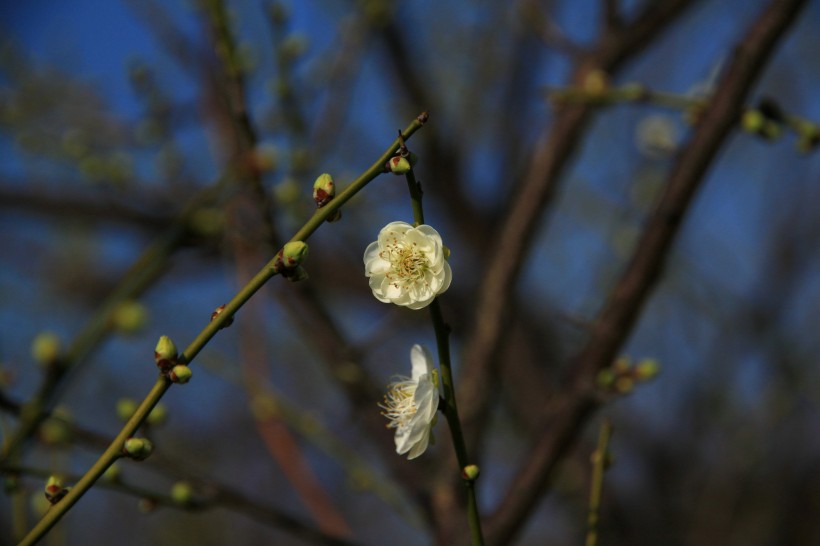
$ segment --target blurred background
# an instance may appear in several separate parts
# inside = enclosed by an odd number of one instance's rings
[[[479,505],[488,518],[497,513],[544,427],[551,403],[560,399],[592,323],[632,255],[644,224],[692,130],[698,102],[713,92],[736,47],[768,2],[680,0],[616,61],[606,61],[644,12],[663,12],[663,2],[582,0],[341,1],[36,1],[0,4],[0,434],[7,443],[19,426],[24,403],[40,394],[51,415],[4,466],[5,490],[0,497],[0,543],[11,544],[42,515],[42,486],[49,473],[61,473],[70,484],[92,464],[157,378],[151,354],[159,335],[169,335],[182,349],[313,213],[312,182],[327,171],[342,188],[372,164],[419,113],[430,111],[430,121],[408,142],[424,192],[426,222],[437,228],[451,252],[453,286],[440,298],[451,333],[457,387],[465,376],[463,405],[474,459],[480,464]],[[791,122],[741,127],[729,136],[709,169],[642,315],[620,352],[631,364],[652,359],[661,365],[658,376],[605,384],[605,404],[579,425],[541,493],[507,542],[521,545],[582,543],[586,530],[592,454],[603,418],[614,425],[600,517],[601,544],[773,545],[820,543],[820,370],[820,237],[820,157],[811,138],[794,130],[794,120],[820,121],[820,3],[809,3],[777,46],[745,106],[785,112]],[[307,282],[273,279],[197,357],[190,385],[172,387],[145,433],[158,447],[145,463],[123,462],[68,513],[44,544],[310,544],[335,536],[370,545],[448,544],[448,533],[466,532],[450,436],[443,418],[436,427],[436,443],[417,461],[398,457],[378,405],[392,376],[409,373],[411,344],[436,345],[428,314],[376,302],[363,275],[363,250],[390,220],[413,221],[406,184],[401,177],[379,176],[344,207],[342,220],[324,225],[311,237]],[[498,245],[534,165],[566,124],[553,90],[575,84],[604,94],[634,83],[676,97],[666,103],[614,100],[586,110],[535,214],[519,249]],[[489,289],[488,271],[514,261],[508,284]],[[490,353],[482,353],[483,320],[501,322]],[[48,363],[57,360],[69,366],[56,382]]]

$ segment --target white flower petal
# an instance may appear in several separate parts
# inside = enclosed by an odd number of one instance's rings
[[[425,307],[438,295],[449,287],[452,273],[445,259],[440,234],[430,226],[422,225],[415,228],[406,222],[391,222],[380,231],[377,241],[368,245],[364,253],[365,275],[371,278],[370,285],[374,295],[380,301],[386,301],[415,310]]]

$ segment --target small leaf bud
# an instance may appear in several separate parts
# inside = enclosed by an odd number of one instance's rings
[[[144,497],[137,502],[137,507],[140,513],[145,514],[149,514],[155,511],[157,507],[157,503],[155,499]]]
[[[660,365],[658,361],[654,359],[644,359],[637,363],[634,369],[636,379],[640,381],[647,381],[652,379],[660,373]]]
[[[614,373],[611,369],[607,368],[608,369],[603,369],[598,372],[596,379],[598,386],[602,388],[611,388],[615,381],[616,377]]]
[[[114,483],[118,482],[121,476],[121,468],[119,464],[115,463],[106,469],[101,478],[107,482]]]
[[[59,359],[61,351],[61,343],[59,338],[54,332],[41,332],[35,336],[32,342],[31,350],[32,358],[39,364],[44,367],[49,367],[57,363]]]
[[[177,349],[173,341],[167,336],[162,335],[160,338],[155,349],[155,360],[158,367],[164,372],[171,368],[176,362],[178,354]]]
[[[387,166],[388,170],[394,174],[399,175],[404,174],[408,172],[412,169],[410,162],[407,158],[400,156],[394,156],[388,160]]]
[[[465,466],[462,470],[462,479],[469,481],[473,481],[477,480],[480,474],[480,468],[476,465],[472,464]]]
[[[168,374],[168,378],[174,383],[184,384],[188,382],[192,376],[192,372],[187,365],[176,365],[170,370]]]
[[[170,496],[175,503],[182,506],[187,506],[192,503],[194,495],[194,490],[190,483],[186,481],[179,481],[174,483],[171,489]]]
[[[64,446],[69,445],[73,437],[72,433],[65,419],[55,415],[44,420],[41,424],[38,431],[38,437],[44,444],[52,446]]]
[[[112,317],[112,323],[114,328],[121,333],[126,334],[132,334],[137,332],[144,327],[147,320],[148,314],[145,306],[138,302],[133,300],[128,300],[119,304],[115,310]]]
[[[634,387],[634,381],[631,377],[625,376],[620,376],[615,379],[614,386],[615,390],[619,393],[624,394],[628,393],[632,391]]]
[[[116,412],[117,416],[121,421],[125,422],[129,420],[136,410],[138,406],[135,400],[128,398],[122,398],[117,401],[116,406]]]
[[[130,437],[126,440],[122,450],[123,454],[136,461],[141,461],[146,459],[153,451],[154,447],[152,442],[145,438]]]
[[[167,420],[168,414],[167,406],[159,402],[150,412],[146,419],[146,424],[154,426],[161,425]]]
[[[213,321],[223,313],[225,309],[226,305],[224,304],[215,309],[210,318],[211,322]],[[224,321],[220,327],[220,329],[226,328],[232,325],[234,320],[233,315]]]
[[[749,133],[760,134],[766,122],[764,115],[759,110],[747,110],[742,114],[741,124],[743,129]]]
[[[581,83],[583,90],[591,95],[601,95],[607,91],[609,87],[609,75],[604,71],[598,68],[587,71],[584,75]]]
[[[325,173],[317,177],[313,185],[313,198],[318,208],[322,207],[329,203],[335,196],[336,192],[333,180],[330,174]]]

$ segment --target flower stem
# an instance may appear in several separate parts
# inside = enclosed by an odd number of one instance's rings
[[[449,340],[450,328],[444,319],[437,297],[429,305],[436,338],[438,356],[444,394],[444,401],[443,412],[447,420],[458,462],[467,491],[467,501],[468,521],[470,529],[471,540],[472,546],[480,546],[484,544],[475,490],[476,475],[469,477],[464,469],[471,465],[459,418],[450,355]],[[411,198],[415,226],[424,224],[421,187],[411,169],[405,174]]]
[[[612,426],[609,420],[605,420],[601,425],[599,435],[598,444],[592,458],[592,480],[590,488],[589,506],[588,510],[587,525],[586,546],[597,546],[599,514],[604,475],[607,464],[607,451],[612,432]]]
[[[124,442],[136,432],[151,411],[172,384],[167,378],[160,376],[151,390],[133,415],[110,445],[94,464],[72,488],[67,495],[53,506],[17,546],[29,546],[39,541],[62,517],[94,484],[99,477],[120,457]],[[395,140],[391,145],[365,172],[352,182],[330,203],[316,212],[289,241],[304,241],[347,201],[371,181],[384,172],[384,165],[403,143],[403,139],[407,138],[423,126],[427,119],[427,114],[423,113],[410,123],[402,133],[403,138]],[[209,323],[182,353],[181,358],[185,363],[190,363],[219,330],[261,287],[264,283],[277,274],[276,258],[273,258],[243,287],[225,307],[222,313]]]

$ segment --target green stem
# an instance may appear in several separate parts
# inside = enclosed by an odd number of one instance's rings
[[[450,355],[449,340],[450,328],[445,321],[437,297],[429,306],[436,338],[439,364],[444,395],[444,405],[443,412],[447,420],[458,462],[467,491],[467,504],[468,520],[472,546],[483,546],[484,543],[475,489],[475,483],[477,475],[470,477],[464,472],[465,468],[471,465],[459,418]],[[405,174],[411,199],[415,226],[424,224],[422,201],[423,193],[412,169]]]
[[[62,517],[93,485],[96,481],[120,456],[124,442],[134,434],[171,385],[169,380],[161,376],[135,412],[108,448],[62,500],[55,504],[27,535],[18,546],[35,545]],[[253,295],[263,284],[277,273],[275,257],[259,271],[236,295],[225,307],[224,311],[208,324],[183,352],[180,358],[189,364],[229,318],[233,316]],[[365,172],[350,184],[328,205],[318,210],[289,241],[305,241],[323,222],[366,185],[384,171],[384,167],[387,161],[399,148],[403,141],[397,139]],[[402,134],[404,139],[408,138],[424,125],[428,115],[424,113],[410,123]]]
[[[601,425],[599,433],[598,444],[592,458],[592,479],[591,481],[587,525],[586,546],[597,546],[599,515],[604,475],[607,465],[607,458],[608,447],[612,432],[612,426],[609,420],[604,420]]]

